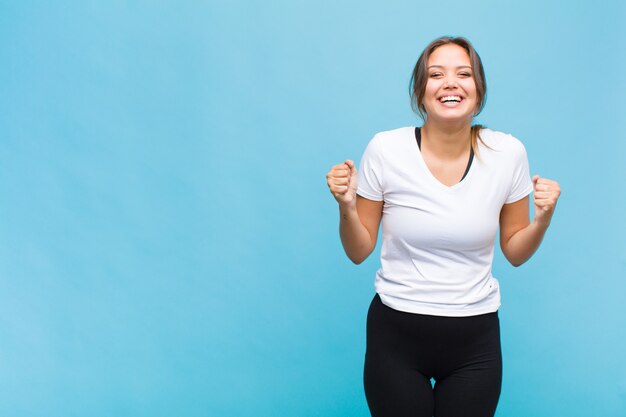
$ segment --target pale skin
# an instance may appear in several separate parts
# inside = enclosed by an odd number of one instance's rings
[[[470,150],[470,133],[472,118],[477,106],[476,88],[469,57],[462,47],[448,43],[435,49],[428,59],[429,72],[423,102],[427,115],[422,131],[422,156],[432,174],[444,185],[450,186],[459,182],[466,168]],[[339,205],[340,217],[340,237],[347,256],[356,264],[363,262],[375,248],[383,209],[383,201],[373,201],[357,195],[357,168],[352,160],[347,160],[332,167],[326,176],[330,191]],[[529,221],[529,196],[516,202],[503,205],[499,216],[500,234],[500,247],[507,260],[514,266],[519,266],[528,260],[538,248],[551,221],[561,190],[556,181],[535,175],[532,179],[533,189],[534,219]],[[442,102],[442,97],[457,96],[461,101]]]

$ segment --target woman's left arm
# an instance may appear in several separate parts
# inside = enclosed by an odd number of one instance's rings
[[[516,202],[503,205],[500,215],[500,245],[503,253],[509,262],[514,266],[519,266],[528,260],[538,248],[549,225],[558,199],[560,195],[560,185],[555,181],[536,176],[532,177],[534,192],[535,216],[531,224],[529,220],[529,200],[528,196]]]

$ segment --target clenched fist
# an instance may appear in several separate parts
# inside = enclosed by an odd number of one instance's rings
[[[536,175],[532,177],[534,192],[535,217],[535,221],[547,224],[549,223],[553,214],[556,204],[561,192],[559,184],[555,181],[548,179],[542,178]]]
[[[343,163],[333,166],[326,176],[327,180],[327,183],[331,193],[340,205],[350,206],[356,204],[357,178],[357,170],[353,161],[351,160],[347,160]]]

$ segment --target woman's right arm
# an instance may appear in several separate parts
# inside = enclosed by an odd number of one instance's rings
[[[339,204],[340,216],[340,236],[345,251],[350,260],[356,264],[363,262],[375,248],[380,222],[382,215],[383,201],[370,200],[357,195],[357,171],[353,161],[347,159],[344,163],[333,166],[327,175],[327,182],[331,192]]]

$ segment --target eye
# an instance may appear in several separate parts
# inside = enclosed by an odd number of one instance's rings
[[[471,77],[471,73],[465,72],[463,72],[459,74],[459,76],[466,77]]]
[[[435,72],[430,74],[430,77],[435,78],[442,76],[442,73],[438,72]]]

